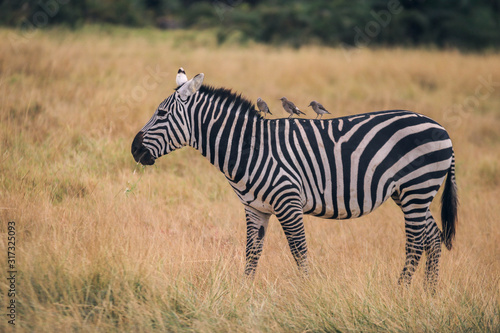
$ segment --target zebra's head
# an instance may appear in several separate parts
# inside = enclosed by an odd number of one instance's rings
[[[196,94],[203,82],[204,74],[200,73],[190,80],[182,83],[177,87],[176,91],[161,103],[155,112],[152,117],[135,137],[132,144],[131,151],[135,161],[145,165],[150,165],[154,164],[156,159],[174,150],[182,147],[188,144],[190,137],[190,126],[186,111],[192,96]]]

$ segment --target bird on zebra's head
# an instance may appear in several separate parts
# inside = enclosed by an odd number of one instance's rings
[[[313,109],[317,114],[316,119],[320,116],[320,120],[322,118],[323,114],[330,114],[330,112],[324,108],[322,104],[318,103],[318,102],[313,100],[308,106],[308,107],[312,107]]]
[[[215,88],[203,84],[204,74],[199,74],[179,87],[160,104],[150,119],[136,135],[132,142],[131,151],[135,161],[144,165],[151,165],[161,156],[187,145],[196,149],[223,173],[243,205],[246,215],[247,240],[245,274],[253,276],[260,258],[270,217],[274,214],[281,225],[296,263],[303,272],[307,272],[307,246],[303,215],[307,214],[334,220],[356,218],[370,213],[391,198],[400,208],[404,216],[406,239],[406,259],[399,280],[401,284],[409,284],[420,260],[425,253],[425,283],[432,291],[437,283],[442,244],[451,249],[456,229],[458,200],[455,173],[455,159],[451,139],[443,127],[425,115],[403,110],[388,110],[317,121],[289,121],[285,119],[266,120],[257,113],[255,105],[247,99],[224,88]],[[431,203],[442,185],[441,210],[441,231],[430,210]],[[292,115],[300,112],[292,102],[282,97],[283,107]]]
[[[176,78],[176,82],[177,86],[181,86],[183,84],[188,81],[186,74],[183,68],[181,67],[180,67],[177,74]]]
[[[282,105],[285,111],[289,113],[291,115],[287,118],[291,118],[294,114],[298,115],[302,114],[305,115],[305,113],[300,110],[293,102],[289,101],[286,97],[283,97],[279,99],[282,101]]]
[[[269,110],[267,103],[264,101],[259,97],[257,100],[257,106],[260,112],[262,112],[264,115],[265,118],[267,113],[272,115],[272,114]]]

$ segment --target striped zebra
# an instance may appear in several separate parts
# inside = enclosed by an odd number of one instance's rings
[[[351,219],[370,213],[389,198],[393,199],[404,213],[406,240],[406,260],[398,283],[409,284],[423,252],[426,251],[426,286],[434,287],[437,280],[442,241],[449,250],[454,237],[458,202],[455,178],[454,155],[450,138],[444,128],[428,117],[408,111],[396,110],[376,112],[325,120],[301,119],[263,119],[250,101],[224,88],[214,88],[203,84],[204,74],[199,74],[178,87],[175,92],[161,103],[152,117],[134,138],[131,149],[135,160],[144,165],[151,165],[161,156],[187,145],[196,149],[223,173],[245,207],[247,230],[246,259],[245,273],[253,278],[261,252],[270,216],[274,213],[282,226],[294,258],[301,270],[307,273],[307,247],[302,215],[307,214],[329,219]],[[429,209],[432,200],[446,177],[441,214],[443,233],[439,229]]]

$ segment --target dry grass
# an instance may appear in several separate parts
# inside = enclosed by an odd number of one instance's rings
[[[17,331],[22,332],[81,331],[86,332],[130,331],[273,332],[306,331],[495,332],[500,331],[500,231],[498,227],[500,184],[500,71],[498,54],[466,55],[453,51],[415,50],[344,50],[315,47],[296,50],[255,45],[216,47],[211,36],[186,32],[89,28],[77,32],[55,31],[37,32],[28,39],[18,38],[15,31],[0,29],[0,251],[5,268],[7,220],[17,224],[18,302]],[[405,108],[429,115],[448,128],[455,145],[460,196],[460,223],[454,249],[443,254],[439,290],[434,296],[422,290],[423,269],[421,265],[409,290],[397,288],[396,281],[404,259],[403,216],[391,202],[362,219],[340,222],[305,218],[313,274],[306,280],[298,274],[279,224],[273,217],[254,284],[243,278],[245,232],[244,211],[222,175],[190,147],[160,159],[154,167],[137,168],[129,151],[132,138],[174,86],[176,69],[182,65],[190,76],[203,71],[209,84],[231,87],[253,100],[260,96],[267,100],[275,116],[284,116],[277,99],[284,95],[304,109],[311,99],[319,100],[337,116],[382,109]],[[7,281],[3,277],[0,282],[3,309],[7,301]],[[2,315],[0,331],[8,329],[7,319]]]

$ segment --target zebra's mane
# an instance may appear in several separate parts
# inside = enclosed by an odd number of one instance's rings
[[[225,103],[228,105],[234,103],[233,110],[237,110],[240,106],[242,111],[246,111],[252,115],[255,115],[261,117],[257,111],[254,104],[250,100],[245,97],[243,97],[241,93],[236,93],[229,89],[222,87],[217,88],[209,85],[202,85],[199,90],[199,93],[204,94],[211,96],[214,96],[214,100],[219,97],[221,101],[225,99],[230,103]]]

